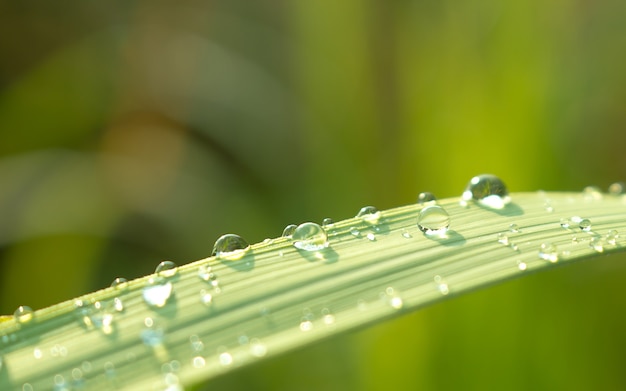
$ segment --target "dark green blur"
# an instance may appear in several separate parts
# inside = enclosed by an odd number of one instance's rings
[[[420,191],[431,191],[438,197],[459,196],[471,176],[486,172],[499,175],[512,191],[579,190],[588,185],[606,186],[626,177],[626,2],[620,0],[574,1],[371,1],[87,1],[77,2],[0,2],[0,314],[10,314],[21,304],[38,309],[109,285],[117,277],[135,278],[150,273],[163,258],[180,264],[210,255],[215,239],[225,233],[237,233],[251,243],[280,235],[286,224],[352,217],[366,204],[384,209],[414,202]],[[280,357],[199,387],[208,390],[484,390],[625,389],[626,329],[626,257],[612,256],[528,277],[442,303],[410,315]]]

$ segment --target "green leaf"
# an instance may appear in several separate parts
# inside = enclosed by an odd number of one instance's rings
[[[391,318],[446,298],[519,276],[603,254],[622,251],[626,242],[616,232],[626,232],[626,199],[623,195],[590,193],[516,193],[511,195],[513,202],[500,209],[493,209],[471,202],[466,206],[460,205],[458,197],[437,201],[450,214],[450,229],[442,236],[424,234],[416,224],[421,205],[409,205],[380,212],[379,221],[354,217],[327,227],[330,247],[319,251],[296,250],[289,238],[278,238],[253,245],[238,259],[208,258],[179,267],[175,275],[169,271],[131,281],[125,289],[109,288],[35,312],[31,321],[20,323],[13,319],[0,323],[0,388],[7,389],[32,386],[34,390],[78,386],[88,389],[178,389],[341,333]],[[161,285],[146,292],[148,281],[160,281]],[[146,305],[145,295],[149,296],[152,305]]]

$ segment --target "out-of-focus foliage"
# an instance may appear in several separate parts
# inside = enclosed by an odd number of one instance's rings
[[[457,1],[165,1],[49,3],[2,2],[0,13],[0,313],[9,314],[20,304],[41,308],[108,285],[116,276],[135,277],[151,272],[161,258],[182,263],[208,255],[216,237],[234,231],[252,242],[279,235],[286,224],[352,216],[366,203],[385,208],[415,201],[417,192],[427,190],[443,197],[459,194],[469,177],[482,172],[496,172],[512,190],[571,190],[594,184],[602,187],[626,177],[626,110],[626,3],[618,0],[541,2]],[[626,387],[621,366],[625,352],[624,257],[611,258],[524,279],[461,298],[374,328],[339,338],[213,382],[206,388],[249,389],[618,389]]]

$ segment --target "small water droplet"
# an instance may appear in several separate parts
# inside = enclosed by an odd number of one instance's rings
[[[594,186],[588,186],[583,189],[583,198],[587,201],[601,200],[603,197],[602,193],[598,187]]]
[[[33,386],[29,383],[24,383],[22,386],[22,391],[32,391],[34,390]]]
[[[591,223],[589,219],[582,219],[579,223],[579,227],[582,231],[587,232],[589,232],[591,229]]]
[[[301,322],[299,327],[301,331],[306,332],[312,330],[313,326],[313,324],[310,320],[306,319],[303,319]]]
[[[192,364],[194,367],[195,368],[202,368],[204,367],[206,363],[205,359],[201,356],[197,356],[192,359]]]
[[[520,233],[521,231],[518,225],[518,224],[513,223],[509,225],[509,231],[512,233]]]
[[[527,270],[527,264],[524,262],[520,260],[517,261],[517,266],[519,270],[523,271]]]
[[[351,235],[355,237],[360,237],[360,231],[359,229],[355,227],[351,227],[349,230]]]
[[[443,295],[447,295],[449,292],[449,287],[448,285],[443,279],[440,275],[435,275],[433,279],[436,285],[437,290]]]
[[[495,209],[501,209],[509,203],[510,199],[506,185],[497,176],[489,174],[483,174],[474,177],[471,179],[462,195],[462,200],[467,201],[473,200],[487,207]]]
[[[158,265],[155,270],[155,273],[159,276],[166,278],[170,278],[175,276],[178,270],[177,266],[174,262],[170,261],[163,261],[158,264]]]
[[[212,269],[210,265],[206,264],[204,264],[199,266],[198,271],[198,277],[202,280],[208,282],[213,281],[211,280],[216,280],[216,276],[213,272],[212,274]]]
[[[545,211],[549,213],[553,213],[554,212],[554,208],[552,205],[551,200],[547,199],[546,199],[544,203],[544,207]]]
[[[238,235],[234,234],[225,234],[218,238],[214,246],[212,253],[215,257],[231,260],[236,260],[241,259],[250,248],[249,244],[242,238]]]
[[[507,246],[509,245],[509,239],[506,233],[498,233],[497,235],[497,239],[500,244]]]
[[[297,225],[293,224],[288,224],[284,229],[282,235],[282,237],[291,237],[295,231],[297,227]]]
[[[224,366],[228,366],[232,364],[233,362],[233,358],[231,354],[227,352],[226,352],[219,354],[219,360],[220,364]]]
[[[324,229],[319,224],[309,222],[301,224],[297,227],[292,236],[293,244],[297,249],[305,251],[319,251],[327,248],[329,244],[327,235]]]
[[[611,184],[608,189],[609,194],[613,195],[614,196],[623,195],[626,190],[626,184],[623,182],[616,182],[612,184]]]
[[[379,212],[376,207],[372,206],[366,206],[361,208],[356,216],[360,218],[365,222],[371,225],[376,225],[379,221],[381,216]]]
[[[156,329],[149,327],[141,331],[141,338],[144,344],[145,345],[153,348],[162,346],[164,339],[164,333],[162,329]]]
[[[206,306],[210,306],[212,303],[213,298],[212,295],[208,292],[206,290],[202,289],[200,292],[200,300],[202,304]]]
[[[113,301],[113,308],[118,312],[123,312],[124,310],[124,306],[122,300],[119,298],[114,298]]]
[[[604,242],[602,238],[598,236],[592,238],[589,243],[590,247],[594,249],[597,252],[602,253],[604,250]]]
[[[554,244],[550,243],[542,243],[540,246],[538,254],[539,258],[550,262],[554,263],[558,261],[558,255],[557,248]]]
[[[387,287],[384,292],[380,294],[381,299],[394,309],[398,310],[402,309],[404,303],[402,298],[399,293],[395,291],[393,287]]]
[[[561,218],[560,221],[560,226],[565,229],[569,229],[572,224],[571,220],[567,218]]]
[[[36,347],[33,351],[33,355],[35,359],[41,359],[43,357],[43,353],[41,349]]]
[[[442,207],[435,205],[425,207],[419,211],[417,222],[419,229],[427,235],[436,235],[443,236],[448,231],[450,223],[450,216]]]
[[[33,319],[34,315],[33,311],[30,307],[26,306],[19,306],[15,311],[13,315],[16,321],[21,324],[25,324],[29,322]]]
[[[412,235],[407,231],[403,229],[401,234],[404,238],[408,239],[412,238]]]
[[[267,353],[267,347],[257,339],[252,339],[250,342],[250,352],[253,356],[258,357],[264,357]]]
[[[125,278],[119,277],[115,279],[114,279],[112,283],[111,282],[111,287],[119,291],[126,291],[128,288],[128,282]]]
[[[606,237],[606,241],[609,245],[613,245],[613,246],[617,244],[617,241],[619,237],[619,234],[617,230],[611,230],[607,233]]]
[[[427,192],[421,192],[418,196],[418,197],[417,201],[418,205],[431,205],[436,203],[436,198],[433,193]]]
[[[148,281],[142,292],[144,301],[149,305],[155,307],[160,308],[166,305],[166,304],[172,295],[173,289],[171,282],[159,277],[151,277]]]
[[[327,228],[329,228],[333,226],[335,222],[334,221],[332,218],[324,218],[322,222],[322,227]]]
[[[374,233],[368,233],[366,236],[368,240],[373,241],[377,240],[376,239],[376,237]]]

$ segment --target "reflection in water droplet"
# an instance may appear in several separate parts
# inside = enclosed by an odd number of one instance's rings
[[[126,291],[128,288],[128,282],[125,278],[119,277],[115,279],[114,279],[112,283],[111,282],[111,287],[119,291]]]
[[[219,354],[219,360],[220,364],[224,366],[228,366],[232,364],[233,362],[233,358],[231,354],[227,352],[226,352]]]
[[[176,275],[177,271],[177,266],[174,262],[170,261],[163,261],[158,264],[158,265],[155,270],[155,273],[159,276],[166,278],[170,278]]]
[[[427,192],[423,192],[418,195],[418,200],[417,198],[418,205],[425,205],[432,204],[436,203],[436,198],[433,193]]]
[[[322,222],[322,227],[327,228],[329,228],[334,225],[334,220],[331,218],[324,218]]]
[[[149,305],[155,307],[160,308],[164,306],[168,301],[172,295],[173,289],[171,282],[159,277],[154,277],[149,279],[147,283],[142,292],[144,301]]]
[[[528,270],[527,269],[527,264],[524,262],[520,260],[518,260],[517,263],[518,269],[522,271]]]
[[[297,225],[293,224],[288,224],[284,229],[282,235],[282,237],[291,237],[296,229],[297,227]]]
[[[373,241],[377,240],[376,239],[376,238],[375,234],[371,233],[368,233],[366,236],[368,240]]]
[[[373,206],[366,206],[361,208],[356,216],[361,218],[365,222],[371,225],[376,225],[379,221],[381,216],[379,211]]]
[[[304,223],[298,226],[292,235],[293,245],[298,249],[306,251],[319,251],[327,248],[329,244],[327,235],[324,229],[319,224],[309,222],[308,223]]]
[[[583,231],[585,232],[589,232],[591,229],[591,223],[589,219],[582,219],[579,224],[579,228]]]
[[[538,254],[539,258],[550,262],[554,263],[558,261],[558,255],[557,248],[554,244],[550,243],[542,243],[540,246]]]
[[[29,322],[33,319],[34,315],[34,313],[32,309],[28,306],[19,306],[15,311],[13,315],[16,321],[21,324],[25,324]]]
[[[485,206],[495,209],[501,209],[510,202],[510,198],[508,194],[508,190],[505,184],[496,176],[489,174],[484,174],[473,177],[468,184],[462,196],[462,200],[466,201],[474,200]]]
[[[419,211],[417,222],[417,224],[421,231],[428,235],[444,235],[448,230],[450,223],[450,218],[447,212],[442,207],[435,205],[425,207]]]
[[[616,182],[612,184],[611,184],[608,189],[609,194],[610,194],[614,196],[625,194],[624,193],[626,189],[626,184],[622,182]]]
[[[616,245],[619,237],[618,231],[614,230],[611,230],[607,233],[606,238],[606,242],[610,245]]]
[[[234,234],[226,234],[218,238],[213,248],[212,255],[229,260],[236,260],[241,259],[250,248],[249,244],[242,238],[238,235]]]

